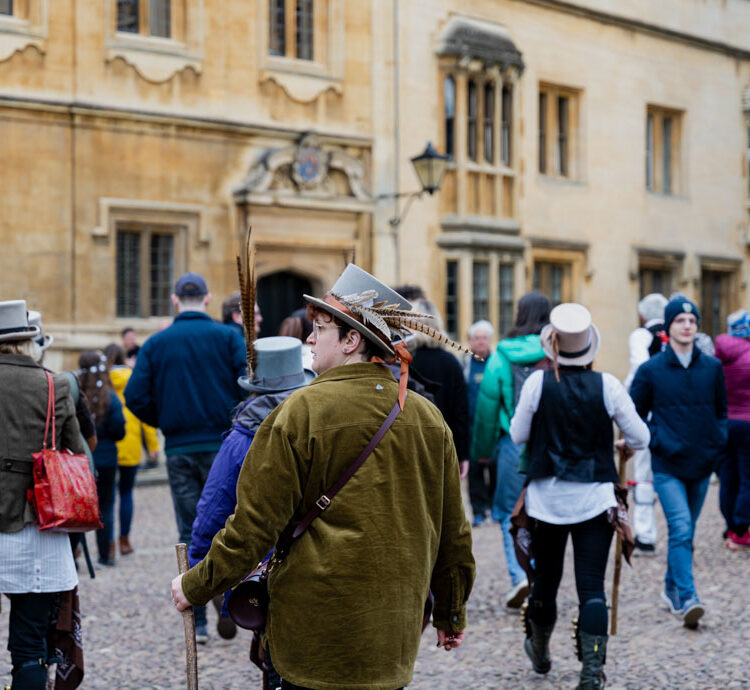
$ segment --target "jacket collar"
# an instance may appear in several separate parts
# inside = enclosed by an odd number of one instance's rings
[[[682,367],[682,364],[668,342],[664,350],[664,352],[670,364],[669,365]],[[696,346],[694,341],[691,358],[689,366],[692,366],[701,354],[700,349]]]
[[[42,368],[30,356],[19,354],[0,354],[0,364],[38,368]]]
[[[307,386],[312,386],[324,381],[349,380],[367,378],[380,378],[392,383],[396,381],[387,366],[377,363],[364,362],[360,363],[350,364],[333,367],[321,374]]]
[[[211,321],[213,320],[208,314],[204,312],[194,311],[186,311],[178,314],[174,317],[174,321],[196,319],[206,319]]]

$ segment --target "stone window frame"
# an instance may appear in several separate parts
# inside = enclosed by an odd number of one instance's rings
[[[644,136],[645,158],[645,187],[648,193],[662,196],[673,197],[683,196],[685,175],[684,170],[683,142],[685,129],[685,110],[653,104],[646,104],[645,132]],[[668,150],[668,162],[665,156],[665,133],[667,123],[669,123]],[[665,178],[669,182],[665,186]]]
[[[702,331],[714,337],[718,334],[726,332],[726,317],[733,312],[741,307],[740,290],[742,279],[742,259],[712,256],[700,254],[696,256],[699,269],[697,280],[699,287],[698,292],[702,321]],[[706,304],[706,291],[705,276],[706,272],[721,276],[725,282],[724,289],[726,296],[726,301],[719,311],[718,323],[712,325],[713,317]]]
[[[583,180],[582,145],[582,117],[583,89],[540,80],[538,89],[537,108],[537,174],[543,178],[564,181],[579,182]],[[566,123],[561,127],[560,107],[563,103],[566,107]],[[564,145],[566,151],[560,152]]]
[[[294,29],[296,20],[296,12],[290,12],[290,8],[296,9],[296,0],[285,0],[286,44],[285,55],[272,55],[269,48],[270,30],[270,0],[259,0],[256,4],[256,41],[260,83],[273,82],[282,88],[290,98],[301,103],[314,102],[324,91],[331,90],[338,94],[343,94],[345,59],[345,0],[316,0],[313,12],[313,60],[294,57],[296,41]]]
[[[530,249],[527,253],[527,266],[526,282],[527,292],[534,290],[535,268],[537,264],[552,264],[564,267],[563,283],[561,293],[561,302],[578,302],[580,298],[584,282],[589,281],[593,276],[593,271],[590,265],[589,245],[585,242],[563,241],[546,238],[529,238]]]
[[[202,74],[204,57],[204,0],[171,0],[171,34],[170,38],[148,35],[148,12],[149,0],[139,0],[141,9],[139,33],[117,31],[117,0],[108,0],[105,4],[104,20],[105,60],[108,64],[119,57],[136,70],[140,77],[151,83],[164,83],[183,70],[190,69],[197,74]]]
[[[48,24],[48,0],[14,0],[11,15],[4,14],[0,15],[0,62],[7,60],[14,54],[23,50],[29,46],[33,46],[43,55],[46,51],[46,45],[49,33]]]
[[[447,166],[449,184],[456,196],[456,215],[463,217],[477,215],[469,210],[466,196],[467,178],[469,174],[491,176],[494,212],[488,215],[503,218],[516,218],[518,208],[518,162],[514,159],[520,143],[520,134],[516,125],[519,120],[518,111],[520,106],[518,72],[512,69],[501,70],[496,66],[487,68],[480,60],[458,59],[446,56],[440,58],[438,68],[439,112],[443,112],[443,126],[439,134],[438,147],[440,151],[446,151],[448,141],[449,115],[446,109],[445,88],[446,80],[452,79],[455,94],[452,127],[453,152]],[[485,86],[491,84],[494,96],[492,139],[492,161],[485,154]],[[475,84],[477,105],[475,133],[475,160],[469,156],[469,82]],[[504,150],[504,131],[503,114],[509,111],[503,108],[502,97],[503,92],[510,94],[509,148]]]
[[[175,41],[183,41],[184,37],[184,24],[185,0],[159,0],[162,2],[169,2],[170,10],[170,30],[168,35],[158,34],[152,33],[151,28],[152,20],[153,0],[134,0],[138,6],[138,20],[139,26],[137,32],[121,31],[116,26],[116,33],[124,33],[130,35],[138,35],[150,38],[160,38],[169,39]],[[117,23],[117,0],[115,11]]]

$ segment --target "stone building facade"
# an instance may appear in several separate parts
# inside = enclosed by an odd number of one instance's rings
[[[642,292],[681,290],[702,304],[706,330],[719,331],[728,312],[747,303],[750,97],[750,4],[743,0],[633,0],[627,4],[602,0],[222,0],[0,0],[0,135],[2,198],[0,227],[3,298],[23,297],[44,314],[45,327],[57,337],[49,364],[70,366],[78,350],[111,342],[124,326],[135,326],[142,339],[170,316],[169,296],[175,277],[187,269],[204,273],[213,294],[212,315],[236,283],[234,261],[238,239],[250,224],[258,247],[259,292],[267,336],[298,303],[301,291],[323,292],[352,257],[388,283],[419,283],[445,313],[447,329],[461,338],[475,318],[488,318],[503,332],[512,320],[514,301],[534,287],[557,301],[574,299],[589,305],[605,339],[599,365],[622,375],[627,367],[626,335],[636,324],[635,305]],[[429,141],[452,157],[439,192],[412,199],[392,196],[420,189],[409,162]]]

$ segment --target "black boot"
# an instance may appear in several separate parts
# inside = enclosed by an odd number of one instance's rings
[[[42,659],[22,662],[17,668],[13,668],[12,673],[12,690],[45,690],[47,683],[47,666]]]
[[[549,650],[549,643],[555,624],[554,622],[548,625],[539,625],[529,618],[529,613],[527,605],[523,612],[526,637],[524,644],[524,648],[532,663],[535,673],[544,674],[548,673],[551,667],[551,660]]]
[[[580,680],[576,690],[600,690],[604,687],[606,678],[603,671],[603,666],[606,659],[606,648],[608,637],[604,635],[595,635],[579,630],[577,632],[581,659],[583,664],[581,671]]]

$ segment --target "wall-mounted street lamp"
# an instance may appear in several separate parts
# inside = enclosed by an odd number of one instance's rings
[[[430,141],[424,151],[411,159],[411,161],[422,189],[417,191],[378,195],[377,199],[398,198],[407,197],[407,201],[403,209],[400,213],[389,220],[390,225],[395,228],[399,226],[405,217],[413,201],[427,193],[431,195],[439,189],[444,177],[449,156],[437,153]]]

